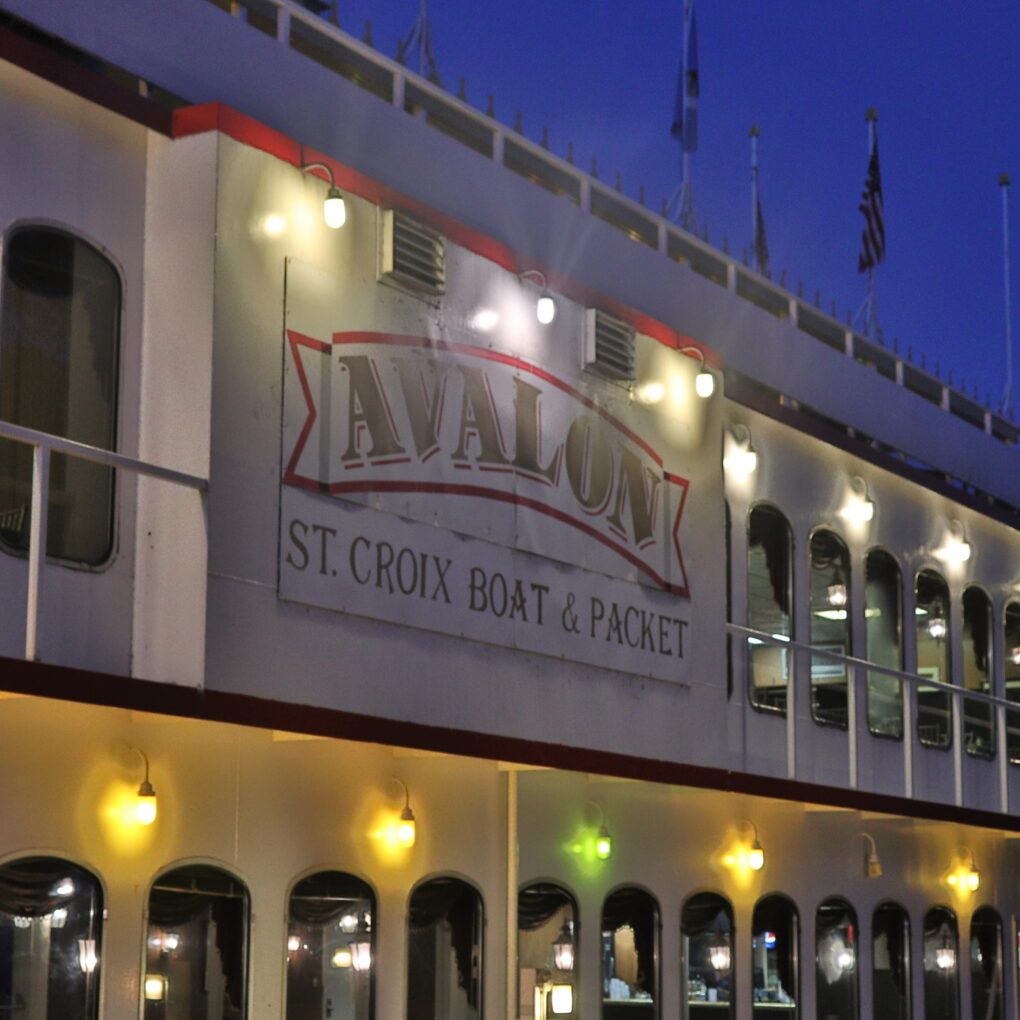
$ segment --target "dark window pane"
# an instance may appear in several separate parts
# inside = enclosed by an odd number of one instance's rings
[[[144,987],[144,1020],[162,1020],[169,1015],[185,1016],[192,1020],[243,1020],[246,1014],[249,896],[244,884],[229,874],[212,866],[185,866],[162,875],[153,885],[149,899]]]
[[[58,1017],[70,1020],[93,1020],[98,1014],[101,943],[102,895],[98,880],[86,870],[58,858],[25,858],[0,866],[0,1017]]]
[[[858,932],[856,916],[851,906],[844,900],[833,898],[825,901],[819,906],[816,917],[816,999],[818,1020],[858,1020]]]
[[[911,1015],[910,1002],[910,977],[909,958],[910,936],[909,918],[902,908],[894,904],[881,904],[874,912],[872,930],[873,966],[873,998],[874,1020],[909,1020]]]
[[[754,1001],[753,1015],[756,1020],[765,1020],[779,1016],[793,1020],[799,1017],[797,964],[799,933],[798,915],[792,902],[783,896],[773,895],[760,900],[755,908],[752,921],[752,985]]]
[[[916,586],[915,625],[917,652],[917,674],[944,683],[951,683],[949,592],[945,580],[934,571],[924,570],[917,575]],[[917,716],[918,736],[921,744],[946,750],[950,747],[952,728],[952,707],[949,693],[926,685],[919,685],[917,693]]]
[[[333,871],[317,873],[298,882],[291,894],[288,911],[286,1020],[318,1019],[329,1015],[355,1020],[372,1020],[374,1005],[375,896],[367,883],[351,875]]]
[[[989,596],[980,588],[970,586],[963,593],[963,663],[964,685],[966,689],[987,694],[992,694],[992,606]],[[995,732],[992,705],[967,698],[964,703],[964,745],[967,752],[976,757],[991,758],[995,755]]]
[[[519,1017],[523,1020],[544,1016],[548,1018],[576,1016],[579,1011],[576,996],[575,965],[578,933],[576,904],[573,897],[563,888],[551,883],[535,883],[520,890],[518,900]]]
[[[1004,618],[1004,660],[1005,698],[1012,702],[1020,702],[1020,603],[1013,602],[1006,606]],[[1007,738],[1009,762],[1020,765],[1020,711],[1009,710],[1007,714]]]
[[[781,642],[793,636],[791,609],[791,584],[792,536],[788,522],[777,509],[763,505],[753,508],[749,515],[747,581],[748,627],[765,633],[778,640],[780,644],[771,644],[758,638],[748,638],[749,685],[752,704],[759,708],[785,714],[790,667],[788,650]]]
[[[683,968],[681,986],[685,1020],[725,1020],[734,1016],[733,955],[734,940],[732,910],[728,901],[713,893],[701,893],[689,898],[683,906],[681,922]]]
[[[946,907],[934,907],[924,917],[924,953],[923,957],[925,998],[924,1007],[924,1020],[959,1020],[959,968],[958,931],[955,915]]]
[[[0,287],[0,419],[105,449],[114,448],[116,429],[116,392],[121,294],[118,276],[110,262],[91,246],[66,233],[50,228],[35,227],[18,230],[6,238]],[[85,461],[58,455],[51,460],[47,552],[54,557],[95,565],[106,561],[112,549],[113,471]],[[15,550],[27,548],[32,477],[32,452],[29,446],[0,440],[0,539]]]
[[[443,877],[424,882],[412,892],[409,908],[407,1020],[446,1020],[449,1015],[463,1020],[478,1020],[482,1015],[482,946],[483,912],[481,897],[471,885],[458,879]]]
[[[604,902],[601,927],[602,949],[603,1020],[653,1020],[659,1016],[658,971],[660,915],[657,901],[647,892],[636,887],[625,887],[612,892]]]
[[[813,647],[835,655],[849,655],[851,651],[849,612],[850,608],[850,572],[848,551],[841,539],[832,532],[820,528],[812,535],[809,548],[810,622],[810,640]],[[812,716],[820,724],[847,728],[847,673],[844,663],[822,656],[811,656]]]
[[[865,570],[865,606],[866,658],[873,663],[902,671],[904,667],[902,633],[902,576],[896,560],[886,552],[875,550],[867,556]],[[875,672],[868,672],[868,721],[871,732],[877,735],[901,739],[903,732],[903,682],[895,677]]]
[[[983,907],[974,912],[971,923],[971,944],[970,948],[972,1017],[982,1020],[1002,1020],[1004,1013],[1003,971],[1002,960],[1002,926],[1000,918],[996,911],[988,907]]]

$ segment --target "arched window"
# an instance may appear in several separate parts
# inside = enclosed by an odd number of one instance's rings
[[[100,252],[75,236],[50,226],[19,227],[5,238],[0,279],[0,419],[109,450],[115,446],[121,291],[117,270]],[[110,558],[113,535],[113,471],[92,463],[54,454],[50,468],[47,549],[49,555],[94,566]],[[0,539],[6,546],[23,551],[28,544],[32,475],[32,449],[27,445],[0,441]]]
[[[880,1016],[882,1020],[910,1020],[911,1013],[910,960],[910,928],[909,917],[903,908],[893,903],[882,903],[874,911],[872,924],[873,997],[876,1019]]]
[[[840,655],[851,655],[850,606],[850,563],[846,545],[834,532],[819,528],[812,534],[809,545],[810,639],[812,646],[825,652]],[[813,656],[811,668],[812,711],[815,721],[825,725],[847,728],[847,673],[844,663],[822,656]]]
[[[792,594],[792,533],[786,518],[775,508],[759,504],[750,511],[748,522],[747,603],[749,628],[767,633],[781,642],[793,636],[791,608]],[[788,651],[782,644],[770,644],[759,638],[748,637],[748,648],[750,697],[754,707],[785,714],[790,667]]]
[[[1005,684],[1004,697],[1013,703],[1020,702],[1020,602],[1010,602],[1005,609],[1003,626],[1004,634],[1004,678]],[[1020,764],[1020,710],[1007,710],[1007,740],[1009,761],[1014,764]]]
[[[330,1012],[347,1020],[371,1020],[374,1012],[375,896],[370,886],[360,878],[338,871],[324,871],[304,878],[294,886],[288,905],[286,1017],[290,1020],[303,1020],[307,1017],[324,1017]]]
[[[915,593],[915,619],[918,675],[946,683],[952,683],[951,673],[949,593],[945,580],[933,570],[922,570],[917,575]],[[936,688],[920,685],[917,694],[917,715],[918,737],[921,743],[927,746],[943,749],[950,748],[952,729],[952,706],[949,694]]]
[[[578,926],[576,901],[567,890],[553,883],[535,883],[520,889],[518,898],[519,1017],[539,1019],[572,1016],[578,1013],[576,997],[576,973]]]
[[[924,969],[924,1020],[959,1020],[959,961],[957,920],[954,913],[946,907],[936,906],[928,911],[924,919],[923,965]]]
[[[783,1015],[795,1020],[799,1015],[799,980],[797,970],[799,931],[798,915],[794,904],[785,896],[774,894],[761,899],[755,907],[752,919],[752,985],[754,1001],[753,1017],[757,1020],[765,1020],[774,1016],[776,1004],[786,1007]]]
[[[867,556],[865,563],[865,613],[866,657],[869,662],[900,671],[904,671],[902,631],[902,578],[899,566],[894,557],[882,550],[873,550]],[[903,694],[902,681],[895,677],[875,672],[868,672],[868,721],[870,731],[875,735],[899,739],[903,737]]]
[[[1002,924],[999,914],[991,907],[982,907],[974,912],[971,922],[971,941],[970,948],[972,1017],[976,1020],[1002,1020],[1005,1015],[1003,980]]]
[[[59,1017],[68,1020],[92,1020],[98,1016],[101,947],[102,894],[99,880],[87,870],[58,858],[38,857],[15,860],[0,867],[0,1017]]]
[[[479,892],[465,881],[451,877],[439,877],[421,883],[412,892],[409,905],[407,1020],[446,1020],[450,1016],[461,1020],[478,1020],[482,1015],[482,952],[483,906]]]
[[[963,672],[965,689],[986,694],[992,694],[992,676],[993,618],[991,600],[981,588],[972,585],[963,592]],[[993,758],[996,750],[993,705],[966,698],[964,705],[964,745],[967,752],[976,757]]]
[[[658,986],[660,916],[658,901],[646,891],[638,887],[630,886],[617,889],[606,898],[603,906],[601,930],[602,948],[603,1020],[653,1020],[658,1017],[660,1008]]]
[[[727,1020],[734,1016],[733,950],[734,944],[733,912],[729,901],[714,893],[706,892],[693,895],[684,903],[681,916],[682,958],[681,990],[684,1020]]]
[[[829,898],[819,905],[816,915],[816,999],[818,1020],[858,1020],[858,946],[859,934],[855,912],[849,903],[839,898]]]
[[[162,874],[154,883],[149,895],[144,989],[144,1020],[161,1020],[170,1013],[188,1016],[217,1016],[227,1020],[244,1020],[247,1014],[248,933],[250,913],[249,891],[242,882],[224,870],[206,865],[187,865]]]

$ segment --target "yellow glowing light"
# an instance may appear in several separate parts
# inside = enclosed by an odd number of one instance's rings
[[[756,839],[748,851],[747,856],[747,866],[754,871],[760,871],[764,867],[765,861],[765,856],[764,849]]]
[[[397,832],[397,837],[399,845],[406,848],[410,848],[414,845],[416,837],[416,823],[414,815],[412,811],[409,807],[405,807],[401,814]]]
[[[300,950],[301,946],[300,936],[295,935],[289,935],[287,942],[287,946],[288,952],[296,952]]]
[[[665,388],[661,382],[654,381],[646,384],[638,389],[637,393],[638,399],[647,404],[654,404],[660,402],[663,398],[665,394]]]
[[[972,865],[966,876],[967,888],[972,892],[977,891],[980,885],[980,873],[976,866]]]
[[[551,989],[550,1000],[550,1012],[555,1015],[563,1015],[573,1013],[573,996],[572,985],[568,984],[554,984]]]
[[[144,982],[144,999],[151,1001],[160,1001],[165,1000],[167,984],[165,977],[157,975],[146,975]]]
[[[352,966],[353,956],[349,947],[340,947],[334,951],[331,961],[333,968],[340,969],[350,968]]]
[[[265,216],[262,221],[262,231],[267,237],[274,238],[282,236],[287,231],[287,219],[282,215],[278,213],[270,213]]]
[[[135,817],[138,823],[142,825],[150,825],[156,820],[157,814],[157,800],[154,792],[150,793],[142,793],[140,790],[136,798],[135,809]]]
[[[604,825],[599,831],[595,843],[595,855],[601,860],[606,860],[611,856],[612,850],[612,838],[607,828]]]

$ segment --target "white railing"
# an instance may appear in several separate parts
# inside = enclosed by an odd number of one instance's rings
[[[135,474],[149,477],[192,489],[203,495],[208,491],[208,480],[196,476],[148,463],[133,458],[8,422],[0,420],[0,438],[31,446],[33,450],[33,464],[28,555],[28,587],[25,629],[25,659],[32,661],[41,661],[39,614],[42,585],[46,561],[45,549],[46,544],[50,462],[53,452]]]
[[[807,643],[784,638],[733,623],[727,623],[727,632],[739,641],[743,651],[733,656],[734,684],[749,676],[746,650],[750,641],[791,651],[785,689],[786,759],[788,778],[798,779],[797,756],[798,700],[806,694],[810,704],[811,660],[821,658],[844,666],[846,673],[847,718],[846,722],[848,787],[858,789],[860,783],[859,756],[862,738],[888,744],[889,738],[871,732],[867,719],[868,677],[874,673],[892,678],[902,683],[902,759],[904,796],[914,797],[914,777],[918,747],[928,746],[915,739],[914,726],[918,714],[914,702],[919,688],[946,695],[949,700],[950,751],[953,771],[953,802],[963,806],[966,705],[983,704],[989,706],[988,727],[995,732],[994,755],[977,757],[996,762],[998,784],[998,809],[1004,813],[1009,812],[1008,725],[1010,713],[1014,718],[1014,730],[1020,723],[1020,705],[1001,698],[900,670],[872,663],[853,656],[841,655]],[[837,727],[810,718],[800,724],[833,730]]]

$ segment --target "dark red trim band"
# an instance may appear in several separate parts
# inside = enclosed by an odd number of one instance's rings
[[[982,810],[847,789],[839,789],[804,782],[558,744],[422,724],[224,692],[191,688],[0,657],[0,674],[5,692],[223,723],[287,731],[344,740],[400,746],[496,761],[501,761],[756,796],[774,800],[825,805],[1020,833],[1020,817]]]

